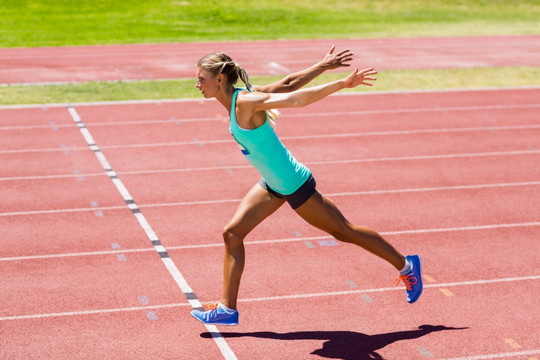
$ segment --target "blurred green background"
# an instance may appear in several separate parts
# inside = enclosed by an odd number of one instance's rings
[[[462,36],[503,35],[540,35],[540,0],[451,0],[372,0],[256,0],[217,1],[213,0],[134,0],[130,1],[106,0],[81,1],[1,0],[0,5],[0,48],[17,47],[178,42],[279,39]],[[75,84],[0,87],[0,104],[75,102],[134,99],[154,99],[198,97],[193,79],[164,81],[98,82]],[[360,91],[448,89],[448,88],[534,86],[540,85],[540,67],[529,67],[388,71],[379,74],[379,79],[373,88],[360,87]],[[329,81],[343,74],[325,74],[319,81]],[[254,83],[264,83],[276,78],[260,77],[252,79]]]
[[[1,0],[0,5],[0,47],[143,43],[302,38],[344,38],[477,35],[539,34],[540,29],[540,2],[536,0],[331,0],[237,0],[233,1],[211,0],[132,0],[128,1],[110,0],[53,0]]]

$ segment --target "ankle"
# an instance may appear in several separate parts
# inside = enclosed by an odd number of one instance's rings
[[[401,276],[405,275],[412,269],[412,265],[409,261],[405,259],[405,263],[403,267],[399,272]]]
[[[231,308],[227,306],[222,303],[220,303],[221,306],[220,307],[227,313],[232,314],[238,311],[237,310],[236,308]]]
[[[235,311],[237,311],[237,308],[236,303],[229,302],[224,300],[221,300],[220,303],[226,310]]]

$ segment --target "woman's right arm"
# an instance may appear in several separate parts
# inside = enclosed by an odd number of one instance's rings
[[[326,71],[332,69],[351,66],[347,63],[351,61],[353,53],[346,49],[334,54],[335,46],[333,45],[326,55],[324,59],[309,68],[289,75],[277,82],[263,86],[254,86],[255,91],[267,93],[285,93],[294,91],[301,88]]]

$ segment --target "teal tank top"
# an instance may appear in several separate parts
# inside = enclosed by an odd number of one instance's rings
[[[236,120],[236,101],[238,93],[245,89],[236,89],[233,97],[230,114],[230,125],[229,129],[249,163],[255,167],[260,173],[267,184],[271,189],[283,195],[289,195],[295,192],[310,177],[311,173],[309,169],[294,158],[288,150],[281,142],[267,117],[265,123],[257,128],[253,129],[245,129],[240,127]]]

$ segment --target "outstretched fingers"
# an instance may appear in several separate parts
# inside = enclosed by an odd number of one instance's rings
[[[323,66],[327,69],[334,69],[340,67],[346,67],[350,66],[349,62],[353,60],[353,53],[348,49],[342,50],[335,54],[334,53],[335,49],[335,45],[332,45],[330,49],[326,55],[323,61]]]
[[[364,69],[361,71],[360,71],[358,75],[360,75],[362,78],[361,85],[371,86],[374,84],[365,81],[375,81],[378,79],[372,76],[377,74],[377,71],[372,68],[367,68],[369,69]]]
[[[348,77],[344,79],[344,86],[347,88],[351,88],[356,87],[360,85],[372,86],[371,81],[376,81],[376,78],[372,76],[378,73],[372,68],[364,69],[360,71],[356,68]]]

